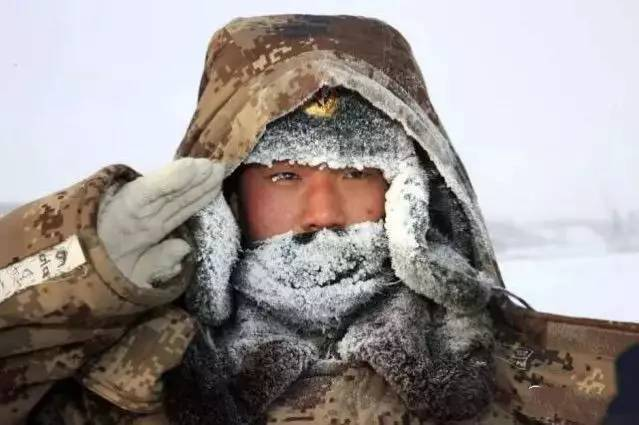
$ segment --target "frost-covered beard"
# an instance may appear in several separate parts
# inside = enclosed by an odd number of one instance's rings
[[[356,311],[385,287],[396,283],[389,265],[389,251],[382,221],[356,224],[342,230],[324,229],[311,234],[294,234],[290,232],[270,238],[245,251],[236,268],[232,283],[237,290],[274,315],[292,325],[311,330],[322,330],[339,327],[343,319]]]

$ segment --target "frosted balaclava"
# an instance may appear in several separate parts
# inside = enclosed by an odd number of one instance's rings
[[[365,362],[385,378],[413,412],[439,419],[468,419],[487,406],[492,392],[493,378],[491,357],[492,329],[484,307],[491,283],[443,238],[428,239],[430,182],[403,127],[379,111],[356,93],[329,90],[293,112],[270,123],[244,164],[267,165],[277,161],[332,168],[380,168],[389,184],[386,197],[384,221],[358,223],[342,229],[324,229],[308,234],[285,233],[263,240],[245,244],[238,257],[239,229],[223,196],[199,213],[193,230],[197,244],[198,264],[196,279],[187,292],[186,307],[207,325],[198,342],[187,354],[185,363],[197,382],[215,390],[206,397],[207,415],[212,403],[220,412],[236,405],[227,400],[239,400],[240,414],[256,417],[306,370],[314,374],[335,362]]]
[[[310,102],[291,113],[269,124],[256,146],[245,161],[246,164],[256,164],[271,165],[276,161],[288,161],[310,166],[325,166],[336,169],[353,167],[359,169],[366,167],[380,169],[389,183],[401,169],[399,168],[418,164],[412,142],[406,134],[401,125],[373,106],[357,93],[341,89],[328,89],[324,88]]]
[[[198,214],[194,233],[199,257],[196,282],[187,292],[187,305],[205,324],[218,325],[229,316],[233,288],[275,316],[309,330],[335,327],[384,288],[397,282],[390,267],[389,249],[383,221],[362,223],[339,230],[325,229],[303,237],[289,232],[244,247],[238,259],[239,231],[225,200],[221,197]],[[417,167],[417,159],[412,142],[399,123],[391,119],[358,94],[341,88],[324,88],[305,104],[294,111],[268,124],[257,144],[244,163],[270,166],[276,161],[288,161],[303,165],[335,168],[375,168],[381,170],[388,183],[405,167]]]
[[[342,229],[324,229],[310,234],[296,235],[291,232],[269,238],[245,249],[232,280],[235,289],[273,315],[306,330],[336,328],[385,287],[398,283],[391,270],[388,246],[383,220],[355,224]],[[379,168],[389,182],[401,167],[416,160],[414,149],[400,124],[393,121],[357,94],[343,90],[325,89],[306,105],[270,124],[245,163],[270,166],[277,161],[288,161],[303,165],[333,168]]]

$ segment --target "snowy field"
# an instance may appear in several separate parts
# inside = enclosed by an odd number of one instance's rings
[[[524,299],[536,310],[565,315],[623,321],[639,322],[639,274],[637,270],[639,266],[639,252],[604,254],[600,253],[573,257],[502,258],[500,265],[506,287]]]

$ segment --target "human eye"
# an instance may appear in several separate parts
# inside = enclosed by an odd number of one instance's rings
[[[284,182],[298,180],[300,179],[299,175],[293,172],[288,171],[284,171],[282,172],[277,172],[270,175],[269,177],[273,183],[281,182]]]

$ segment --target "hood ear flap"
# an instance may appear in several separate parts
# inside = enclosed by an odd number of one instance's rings
[[[429,184],[429,224],[426,240],[448,245],[467,260],[473,268],[478,266],[478,259],[476,255],[473,240],[473,234],[470,222],[459,201],[448,186],[434,164],[421,147],[415,144],[415,148],[421,168],[425,169]]]
[[[211,326],[218,326],[230,316],[232,311],[232,289],[230,283],[231,272],[238,258],[240,247],[240,228],[224,196],[222,193],[209,205],[196,214],[189,222],[189,227],[193,234],[196,244],[196,265],[195,275],[192,283],[187,289],[184,299],[186,309],[196,317],[201,323]]]
[[[435,166],[422,154],[421,164],[406,165],[392,181],[386,195],[386,227],[393,270],[398,278],[408,287],[457,315],[471,314],[483,308],[489,300],[492,287],[497,283],[477,265],[471,237],[473,233],[470,224],[459,203],[445,183]]]

